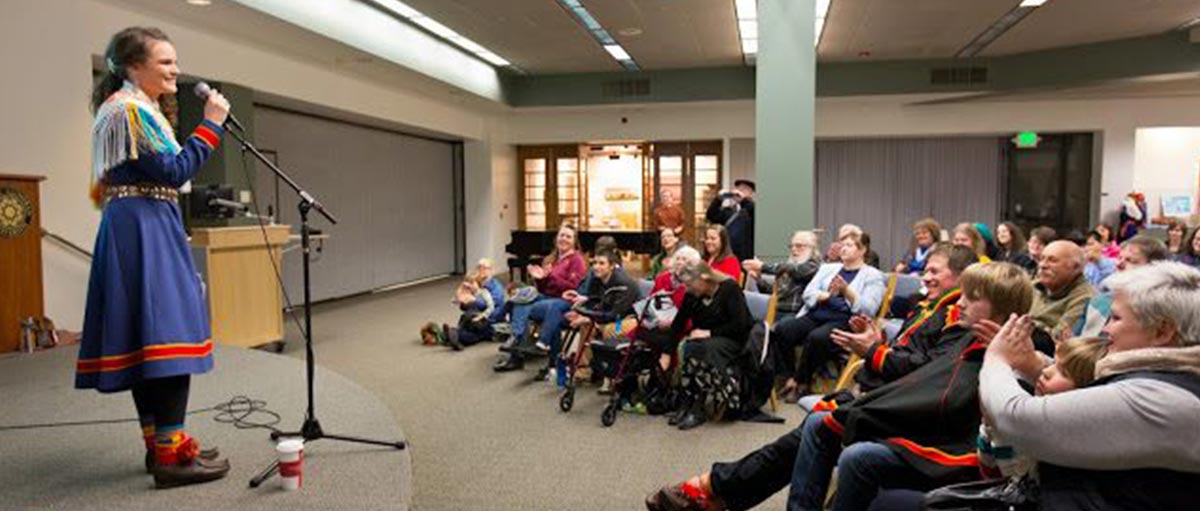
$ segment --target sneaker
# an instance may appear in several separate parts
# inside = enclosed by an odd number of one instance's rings
[[[601,395],[611,395],[613,392],[613,386],[611,378],[604,378],[598,392]]]
[[[464,348],[458,339],[458,333],[457,329],[450,327],[448,324],[442,323],[442,332],[446,343],[455,351],[462,351]]]

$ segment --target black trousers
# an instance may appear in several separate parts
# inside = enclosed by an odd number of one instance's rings
[[[779,348],[781,366],[779,374],[792,376],[799,384],[810,383],[813,375],[826,363],[840,356],[843,350],[832,342],[831,332],[835,329],[849,329],[848,321],[837,321],[819,322],[807,316],[786,318],[774,326],[772,339]],[[797,347],[804,347],[803,359],[797,364],[795,353]]]
[[[802,442],[802,427],[797,427],[772,442],[734,462],[713,464],[710,473],[710,481],[714,494],[720,497],[729,510],[736,511],[751,509],[790,484],[794,465]]]
[[[143,380],[132,387],[133,399],[141,422],[144,426],[153,423],[157,429],[176,429],[184,425],[190,388],[190,374],[168,377]]]

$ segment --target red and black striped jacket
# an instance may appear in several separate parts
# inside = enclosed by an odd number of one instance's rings
[[[980,409],[977,386],[986,344],[976,342],[970,329],[960,324],[947,328],[939,342],[951,347],[951,355],[935,358],[915,371],[870,392],[832,411],[824,420],[824,426],[842,436],[845,445],[863,441],[878,442],[889,447],[922,473],[938,481],[946,483],[977,478],[979,473],[974,443],[980,421]]]

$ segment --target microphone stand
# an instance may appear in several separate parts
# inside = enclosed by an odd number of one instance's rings
[[[311,254],[309,216],[310,211],[315,210],[332,224],[337,224],[337,220],[321,203],[263,154],[237,129],[226,121],[227,132],[239,142],[242,151],[250,153],[297,193],[300,199],[298,209],[301,221],[301,238],[303,277],[304,331],[306,358],[307,408],[304,421],[298,431],[285,432],[275,431],[269,434],[273,441],[283,437],[299,437],[306,443],[317,440],[324,439],[405,449],[407,444],[403,441],[385,441],[333,434],[325,432],[318,421],[315,410],[314,389],[315,359],[313,347],[311,299],[310,260]],[[275,461],[248,482],[251,488],[258,487],[266,480],[278,472],[278,461]]]

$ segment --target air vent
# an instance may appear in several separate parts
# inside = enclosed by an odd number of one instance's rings
[[[930,83],[936,85],[951,85],[974,84],[986,83],[988,79],[988,69],[985,67],[946,67],[932,69],[930,75]]]
[[[604,82],[602,85],[602,96],[606,98],[620,98],[646,96],[650,94],[650,79],[623,79]]]

